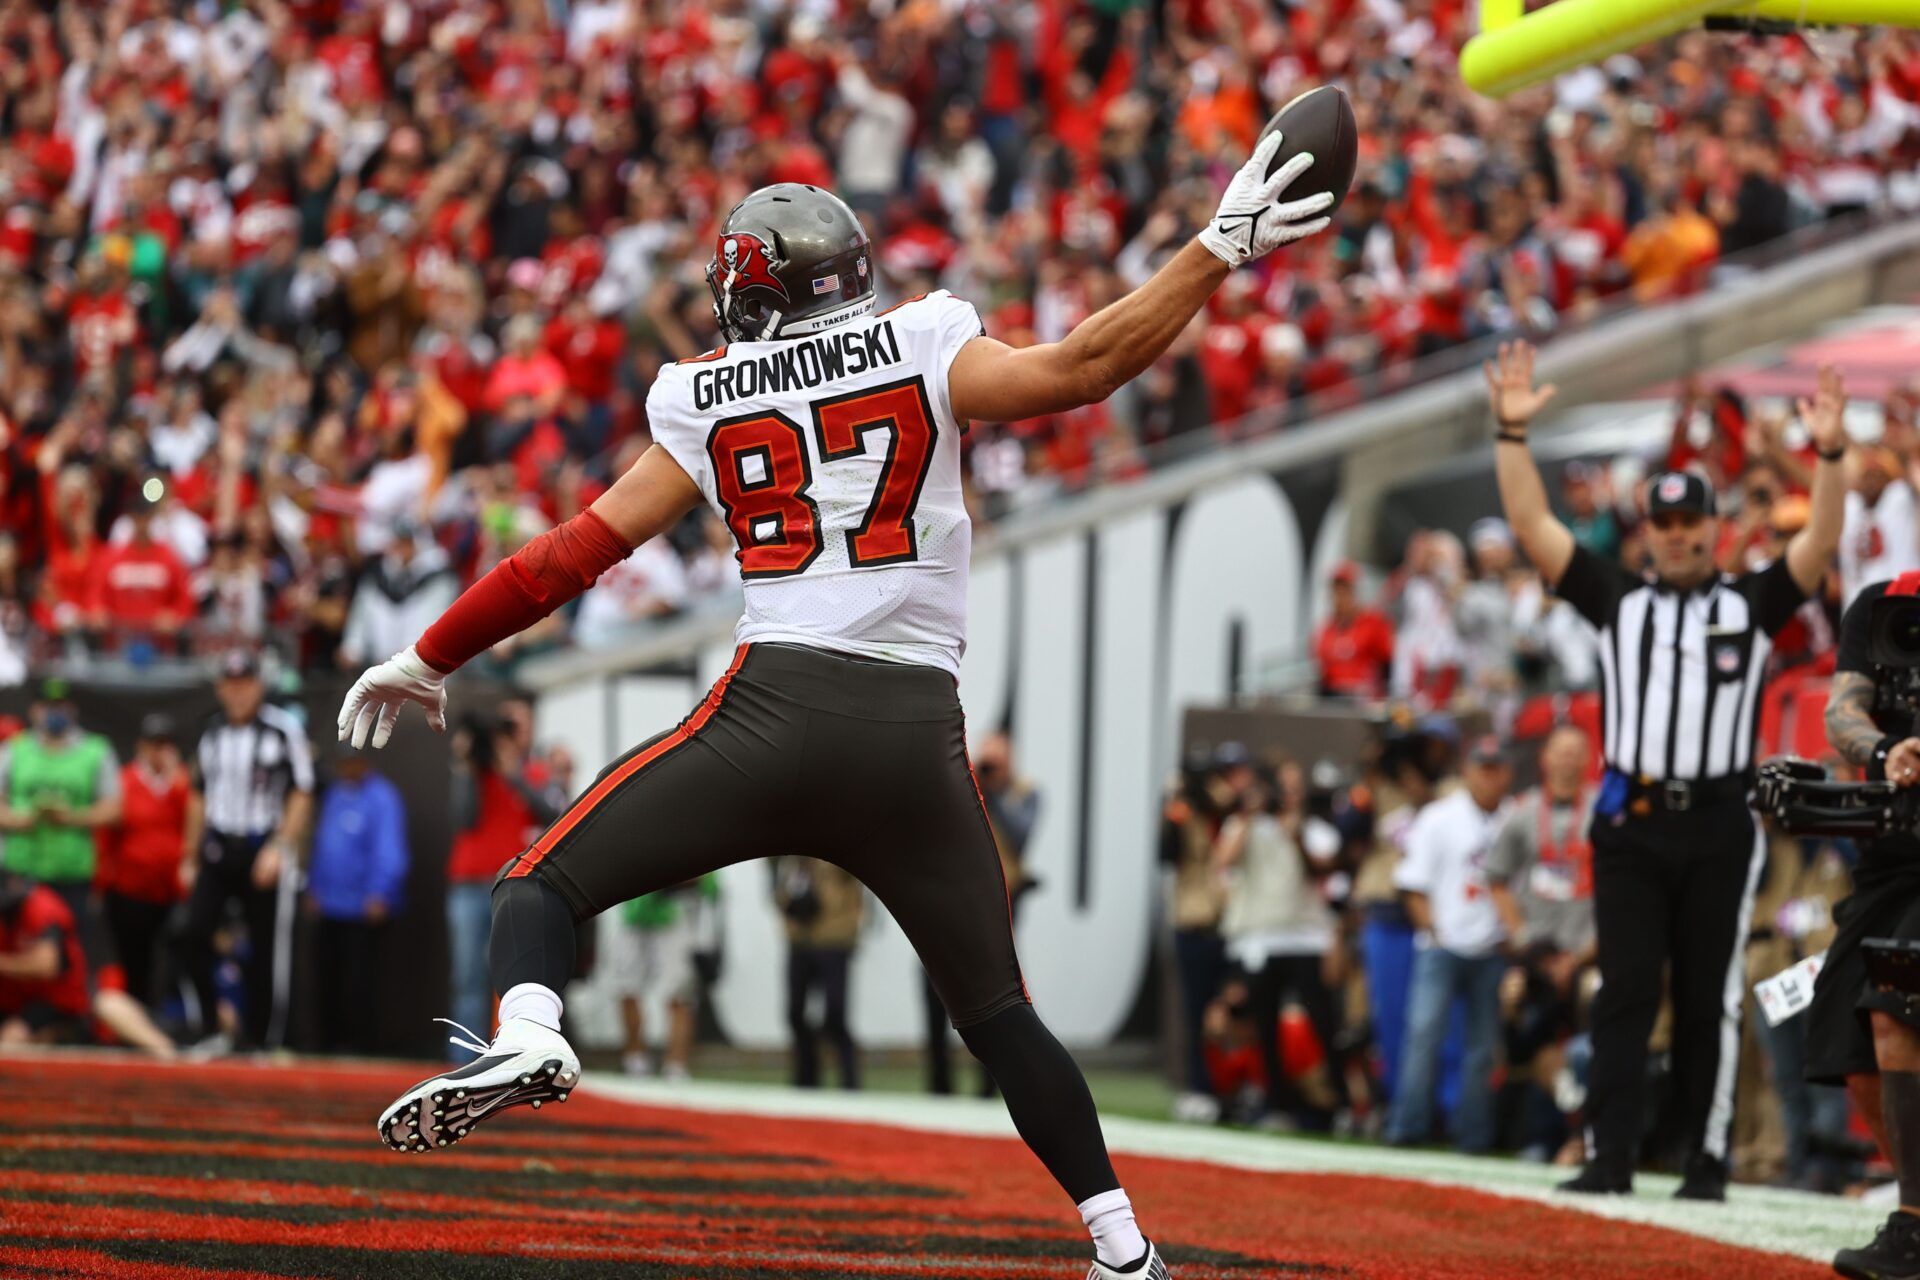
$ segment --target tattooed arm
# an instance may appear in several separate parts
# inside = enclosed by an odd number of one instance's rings
[[[1869,763],[1875,748],[1884,736],[1871,717],[1875,688],[1873,680],[1862,673],[1842,671],[1836,674],[1831,685],[1825,715],[1825,726],[1829,743],[1838,754],[1852,764],[1863,767]]]
[[[1831,686],[1825,718],[1825,725],[1830,745],[1846,760],[1864,768],[1873,763],[1876,750],[1885,736],[1870,717],[1875,688],[1872,678],[1859,672],[1841,671],[1836,674]],[[1907,737],[1893,746],[1884,760],[1884,776],[1901,788],[1920,783],[1920,737]]]

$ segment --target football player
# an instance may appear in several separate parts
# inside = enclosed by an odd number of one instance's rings
[[[1017,421],[1099,402],[1154,363],[1234,268],[1328,226],[1329,193],[1284,198],[1313,158],[1302,154],[1267,176],[1282,138],[1272,133],[1231,181],[1212,222],[1140,287],[1052,343],[1015,349],[987,337],[974,306],[941,290],[875,311],[873,246],[845,203],[815,186],[782,183],[753,192],[725,217],[706,273],[725,346],[661,370],[646,403],[654,445],[588,510],[532,541],[477,582],[406,650],[365,673],[349,692],[337,722],[341,737],[382,747],[408,702],[443,730],[448,673],[561,606],[704,499],[721,515],[736,543],[746,602],[731,666],[680,725],[619,757],[495,882],[490,962],[501,1027],[472,1063],[409,1088],[378,1120],[391,1147],[418,1152],[452,1144],[502,1108],[564,1099],[580,1068],[559,1027],[579,924],[609,907],[777,849],[837,862],[875,892],[912,941],[961,1037],[999,1084],[1019,1133],[1078,1206],[1097,1246],[1090,1278],[1165,1276],[1111,1167],[1093,1102],[1076,1064],[1036,1017],[1021,979],[997,848],[971,773],[956,683],[964,641],[970,524],[962,499],[960,436],[970,421]]]

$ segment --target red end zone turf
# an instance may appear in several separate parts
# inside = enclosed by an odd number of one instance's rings
[[[453,1151],[406,1157],[379,1145],[372,1118],[411,1075],[306,1065],[168,1067],[69,1059],[0,1061],[8,1106],[0,1120],[0,1276],[141,1280],[409,1277],[437,1280],[770,1280],[792,1276],[881,1278],[1080,1277],[1091,1252],[1063,1196],[1017,1143],[815,1121],[784,1121],[639,1107],[595,1098],[585,1087],[564,1107],[503,1118]],[[1252,1173],[1181,1161],[1122,1157],[1121,1176],[1183,1280],[1369,1277],[1580,1280],[1625,1276],[1812,1280],[1825,1269],[1676,1234],[1466,1191],[1372,1178]]]

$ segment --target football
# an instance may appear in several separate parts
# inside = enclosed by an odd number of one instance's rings
[[[1313,165],[1288,188],[1287,199],[1298,199],[1320,191],[1331,191],[1336,198],[1331,212],[1341,206],[1353,179],[1357,162],[1358,134],[1354,112],[1346,93],[1336,86],[1323,86],[1301,94],[1279,110],[1260,133],[1261,140],[1277,129],[1283,133],[1283,142],[1268,168],[1268,177],[1303,151],[1313,155]]]

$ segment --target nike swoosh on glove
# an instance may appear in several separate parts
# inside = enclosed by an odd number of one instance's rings
[[[1282,144],[1282,134],[1277,130],[1265,138],[1230,183],[1210,224],[1197,237],[1208,250],[1231,267],[1239,267],[1283,245],[1319,232],[1330,225],[1331,217],[1319,216],[1335,202],[1332,192],[1320,192],[1289,203],[1281,199],[1287,187],[1313,164],[1313,155],[1302,152],[1267,179],[1265,170]]]
[[[376,749],[386,746],[403,707],[411,702],[421,706],[432,729],[445,732],[446,689],[444,675],[430,666],[410,646],[389,660],[367,670],[348,691],[337,722],[339,740],[350,740],[356,749],[366,746],[371,732],[371,745]]]

